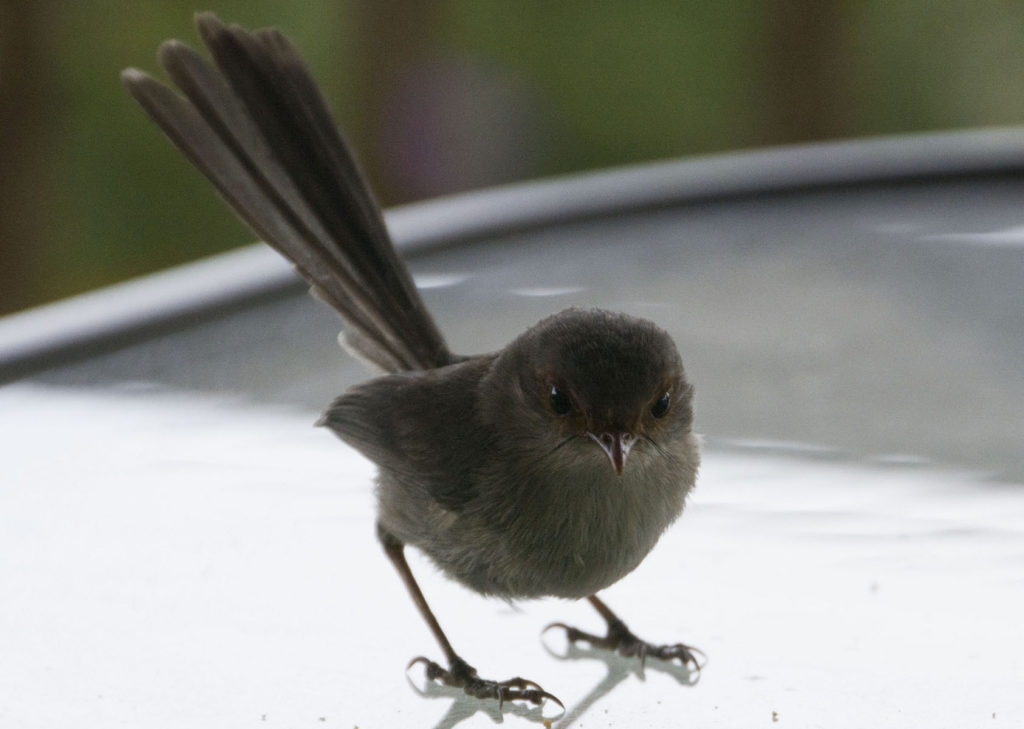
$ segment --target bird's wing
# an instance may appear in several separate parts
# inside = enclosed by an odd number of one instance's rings
[[[482,459],[490,452],[488,430],[478,419],[478,383],[494,357],[487,355],[433,371],[398,374],[380,377],[356,386],[335,400],[319,422],[377,464],[383,473],[393,475],[428,492],[433,500],[452,510],[460,510],[477,495],[475,485]]]

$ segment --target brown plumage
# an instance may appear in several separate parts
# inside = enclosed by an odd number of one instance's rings
[[[607,636],[590,635],[562,625],[569,637],[642,657],[653,655],[699,669],[693,650],[682,644],[655,646],[638,640],[595,594],[634,569],[681,512],[695,479],[700,458],[693,425],[692,394],[677,349],[668,334],[649,321],[600,310],[569,309],[543,320],[497,352],[467,357],[451,354],[391,242],[378,207],[311,76],[293,46],[275,29],[247,32],[201,13],[196,22],[215,65],[176,40],[162,44],[158,57],[184,98],[136,69],[121,75],[128,90],[256,234],[288,258],[316,294],[340,313],[346,324],[345,343],[356,355],[389,374],[354,387],[334,401],[319,422],[378,464],[378,530],[383,544],[445,654],[447,668],[421,657],[428,675],[476,696],[539,702],[553,697],[530,680],[486,681],[453,650],[419,590],[402,552],[407,543],[423,551],[449,576],[479,593],[513,599],[543,597],[588,598],[608,623]]]

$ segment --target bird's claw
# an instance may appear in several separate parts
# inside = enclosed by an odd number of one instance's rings
[[[566,637],[570,644],[574,644],[578,642],[586,642],[599,647],[608,647],[603,645],[598,646],[597,644],[603,642],[603,639],[584,632],[572,626],[559,622],[554,622],[547,625],[542,631],[542,635],[553,629],[561,629],[565,631]]]
[[[639,650],[635,654],[639,654],[643,663],[647,656],[652,656],[667,661],[676,661],[685,668],[693,668],[698,674],[706,664],[708,658],[700,649],[680,643],[667,645],[652,645],[638,640]],[[620,653],[628,655],[621,646]]]
[[[543,633],[556,628],[565,630],[566,638],[570,644],[584,642],[595,648],[600,648],[615,651],[625,657],[640,657],[641,669],[645,666],[647,657],[652,656],[667,661],[677,661],[683,668],[692,669],[698,676],[707,661],[706,656],[700,649],[680,643],[664,645],[654,645],[641,640],[636,636],[619,620],[609,622],[607,634],[600,637],[559,622],[552,623],[545,627]]]
[[[479,678],[477,670],[460,658],[456,658],[447,669],[423,656],[419,656],[411,660],[406,670],[418,663],[424,663],[427,680],[437,681],[446,686],[463,689],[466,694],[475,698],[486,699],[490,698],[498,699],[500,709],[506,701],[524,701],[539,706],[549,699],[555,703],[564,711],[564,704],[554,695],[546,691],[537,683],[528,679],[517,677],[503,681],[495,681]]]

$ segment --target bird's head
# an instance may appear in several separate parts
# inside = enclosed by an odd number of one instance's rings
[[[543,320],[510,344],[496,363],[496,377],[485,380],[483,387],[505,389],[492,416],[499,419],[499,429],[544,455],[571,444],[575,457],[607,459],[608,465],[621,477],[630,466],[630,455],[642,451],[667,457],[679,440],[691,436],[693,388],[687,383],[678,350],[667,333],[647,320],[600,310],[569,309]]]

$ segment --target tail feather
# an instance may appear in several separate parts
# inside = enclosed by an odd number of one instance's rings
[[[171,140],[214,185],[239,216],[261,238],[291,260],[317,296],[339,311],[353,330],[346,341],[364,359],[387,371],[435,368],[455,361],[393,246],[377,204],[302,59],[287,39],[275,30],[245,31],[236,26],[226,27],[211,13],[197,15],[197,25],[217,67],[184,44],[172,40],[160,46],[159,59],[184,98],[139,70],[128,69],[121,75],[126,88]]]

